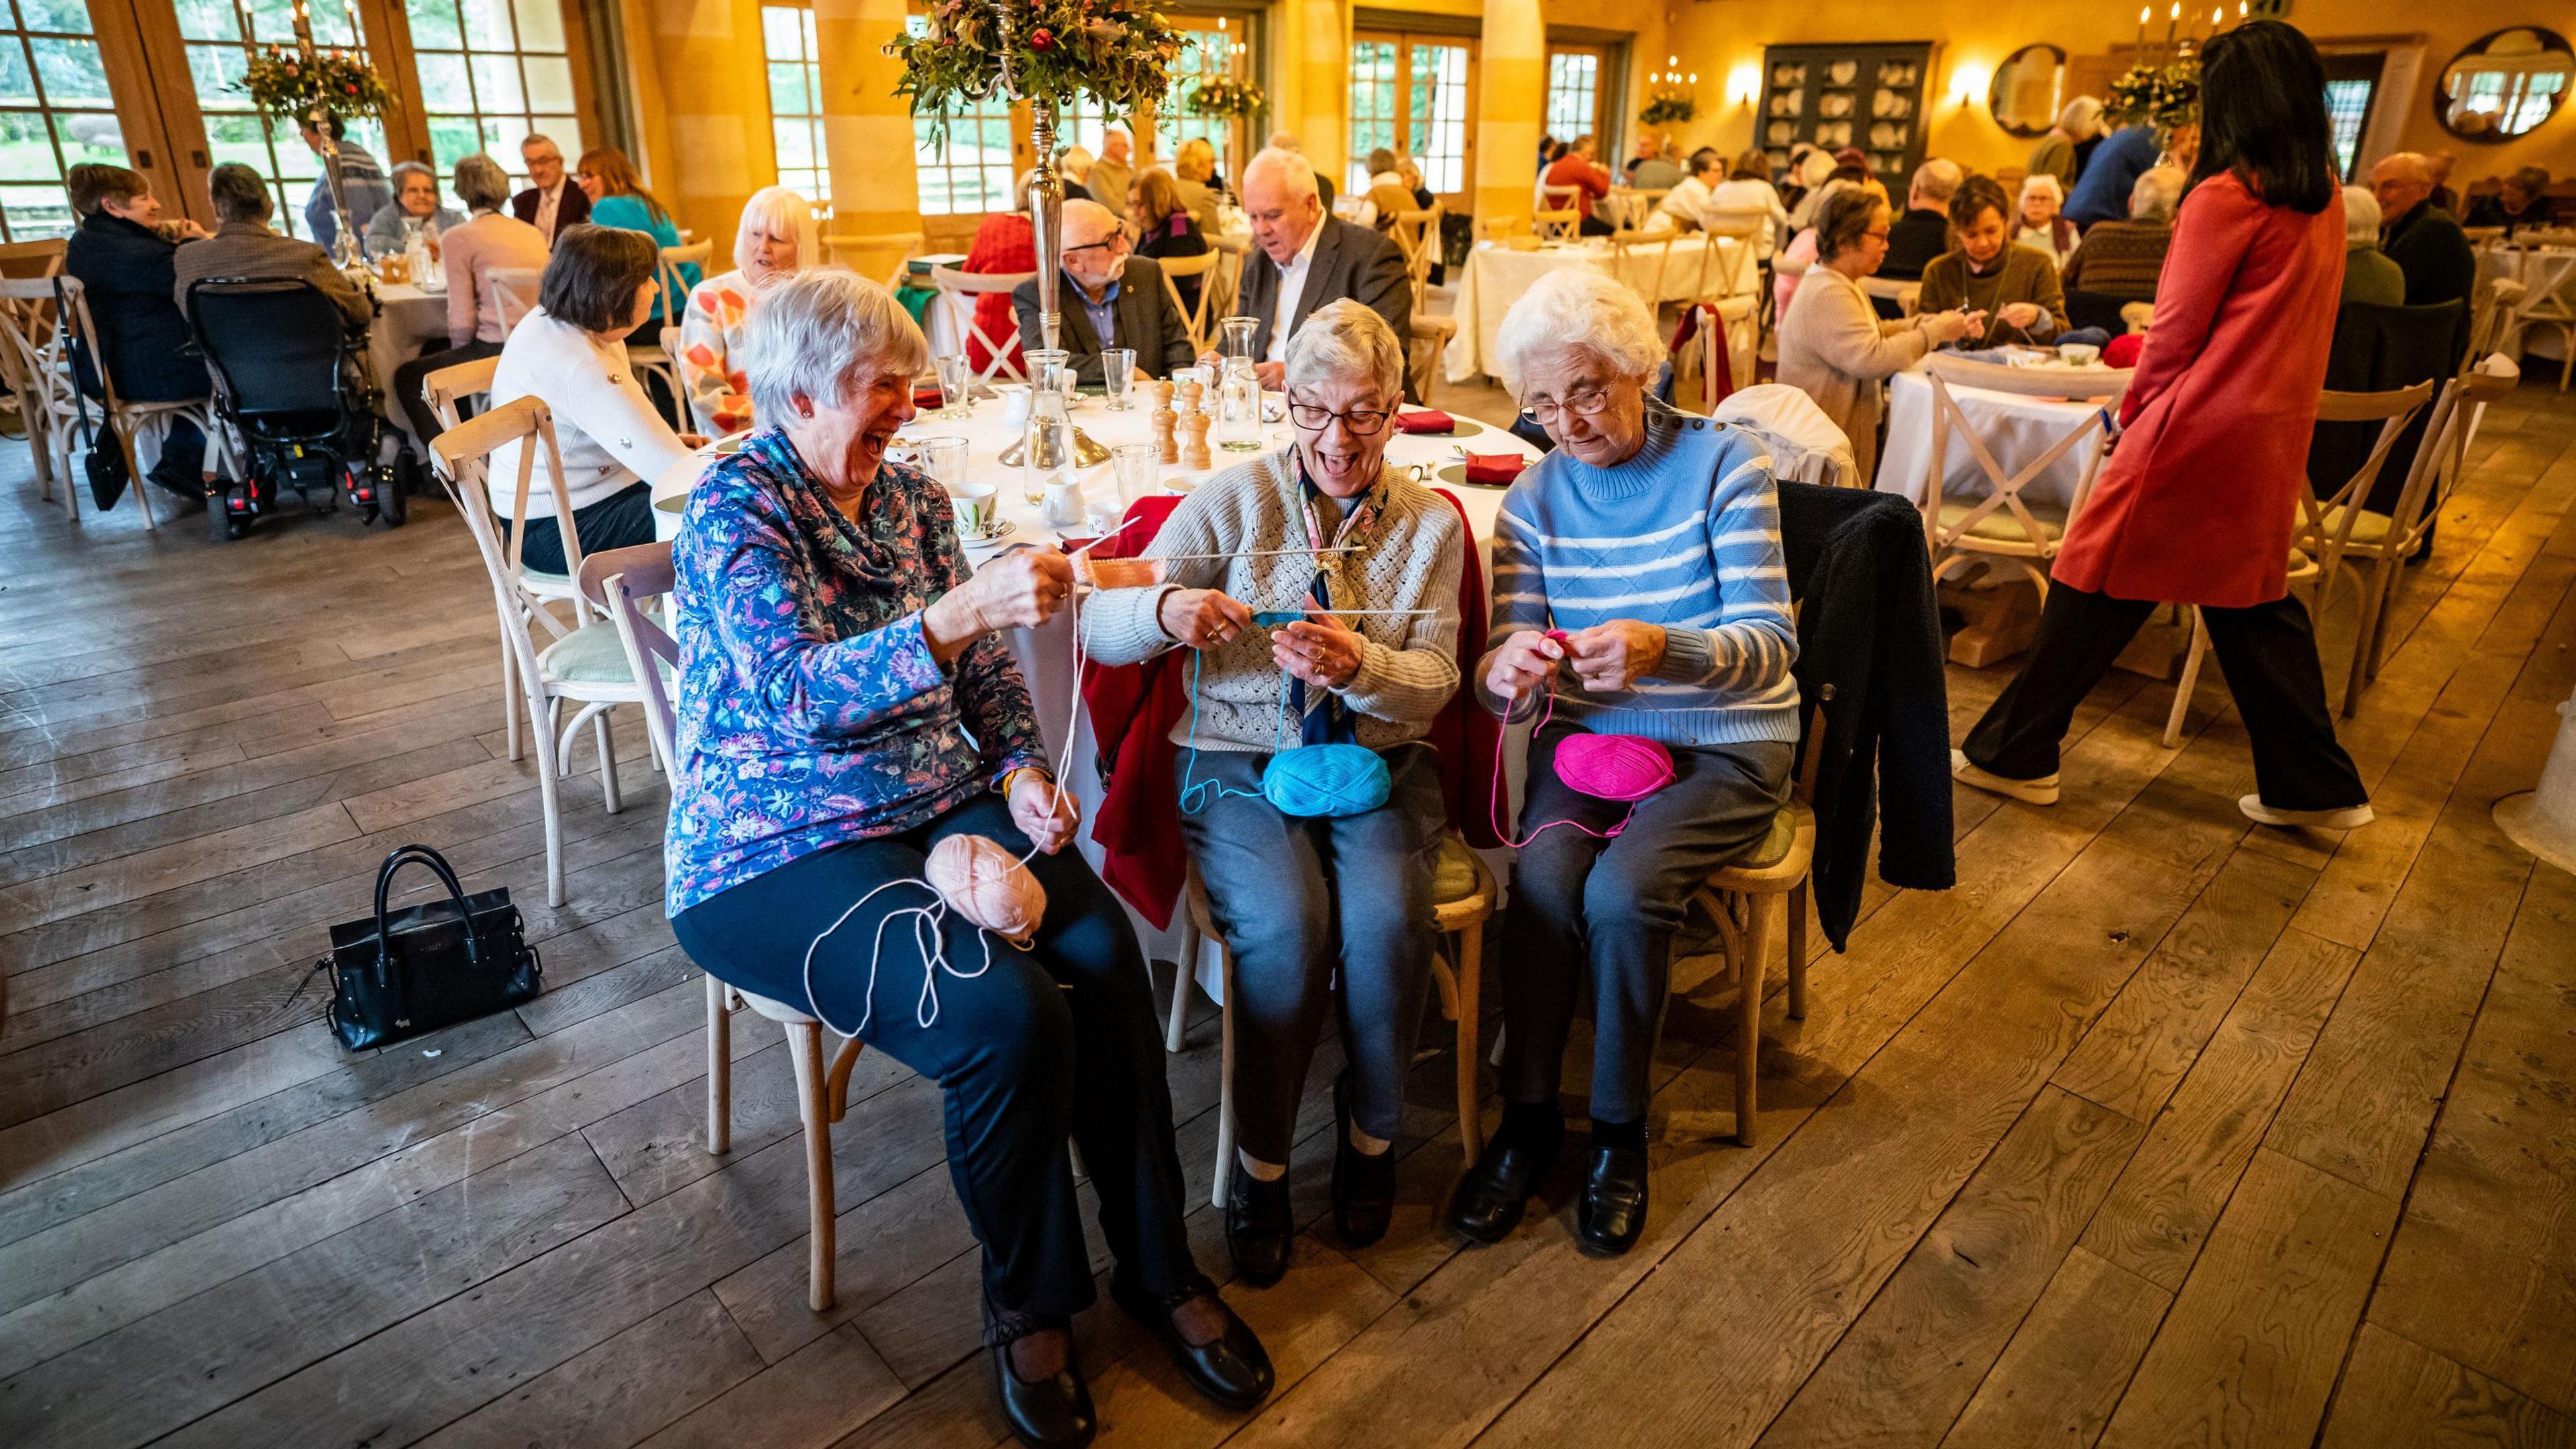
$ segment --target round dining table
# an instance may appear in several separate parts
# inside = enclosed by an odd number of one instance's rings
[[[999,460],[1020,434],[1006,419],[1003,398],[987,395],[965,410],[926,409],[899,433],[897,446],[939,436],[963,438],[968,444],[967,481],[994,484],[1002,533],[965,549],[972,564],[1018,546],[1058,547],[1067,535],[1088,536],[1085,528],[1056,529],[1027,500],[1021,469]],[[1102,798],[1091,735],[1081,707],[1072,617],[1061,611],[1044,626],[1012,630],[1006,637],[1027,683],[1050,756],[1061,759],[1071,737],[1070,781],[1089,821]],[[1457,415],[1452,434],[1397,433],[1388,443],[1387,460],[1457,500],[1487,560],[1503,489],[1465,483],[1463,452],[1534,458],[1538,451],[1504,429]],[[1105,448],[1152,439],[1150,396],[1139,386],[1136,406],[1119,412],[1095,392],[1077,398],[1070,414],[1074,425]],[[708,461],[740,444],[737,435],[711,443],[690,462],[655,480],[653,492],[657,538],[673,538],[690,489]],[[1259,454],[1226,452],[1211,445],[1211,469],[1163,465],[1153,486],[1161,491],[1184,494],[1217,471]],[[1090,512],[1116,514],[1124,509],[1110,465],[1103,463],[1079,475]],[[1173,930],[1157,931],[1139,917],[1134,921],[1150,957],[1176,960],[1181,932],[1177,915]],[[1264,450],[1287,446],[1291,429],[1281,422],[1264,426]],[[1087,857],[1100,863],[1086,826],[1079,840]],[[1506,764],[1511,785],[1518,786],[1519,761]]]
[[[2015,394],[1956,384],[1949,391],[1997,464],[2010,476],[2095,415],[2099,403]],[[1929,378],[1919,370],[1907,370],[1890,377],[1887,431],[1874,484],[1877,490],[1902,494],[1922,507],[1930,468],[1935,412]],[[2072,447],[2023,487],[2024,499],[2069,511],[2084,480],[2089,448]],[[1954,436],[1944,450],[1943,495],[1982,499],[1994,486],[1964,441]]]
[[[1756,265],[1750,248],[1732,238],[1717,238],[1716,270],[1710,267],[1708,236],[1654,234],[1622,251],[1603,237],[1519,246],[1478,242],[1457,274],[1453,313],[1459,324],[1443,355],[1445,379],[1462,384],[1494,369],[1499,328],[1512,306],[1540,277],[1557,270],[1580,267],[1603,272],[1659,305],[1725,293],[1733,304],[1728,308],[1730,361],[1739,386],[1754,380],[1756,329],[1750,325]],[[1721,288],[1718,269],[1733,269]]]

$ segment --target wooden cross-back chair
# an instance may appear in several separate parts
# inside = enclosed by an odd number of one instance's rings
[[[30,446],[41,499],[52,501],[59,453],[71,519],[79,519],[78,482],[67,469],[74,417],[71,374],[64,352],[64,335],[57,324],[55,298],[50,282],[42,278],[0,278],[0,375],[14,394]]]
[[[1542,243],[1550,241],[1573,241],[1580,237],[1581,212],[1571,207],[1539,209],[1532,214],[1533,232]]]
[[[500,360],[495,357],[459,363],[431,372],[423,380],[422,395],[443,430],[454,429],[464,420],[464,400],[489,393]],[[504,713],[508,760],[522,759],[522,708],[515,651],[505,637],[500,648],[501,703]],[[518,573],[522,592],[549,603],[576,599],[579,590],[571,576],[542,573],[522,566]],[[438,479],[460,511],[466,507],[454,480],[441,470]],[[511,521],[512,553],[515,557],[517,522]],[[570,542],[577,549],[577,537]]]
[[[910,260],[924,249],[925,234],[919,231],[887,233],[825,235],[822,239],[826,255],[836,264],[845,265],[860,275],[894,290],[903,283]]]
[[[1918,315],[1921,282],[1876,277],[1861,278],[1861,288],[1865,295],[1878,300],[1890,300],[1896,302],[1902,315],[1908,318]]]
[[[548,903],[565,904],[558,779],[569,774],[572,746],[585,722],[593,726],[605,807],[612,814],[622,810],[608,715],[615,704],[641,702],[639,686],[627,668],[617,630],[573,589],[570,623],[547,608],[550,596],[533,590],[519,557],[537,457],[542,453],[570,578],[577,580],[584,560],[549,409],[531,395],[496,407],[445,430],[431,445],[488,572],[502,637],[525,702],[534,743],[546,837]],[[510,517],[497,519],[486,494],[491,454],[512,443],[518,444]],[[566,700],[579,707],[568,721],[560,719]]]
[[[656,274],[660,284],[662,313],[669,327],[676,328],[687,306],[690,289],[680,268],[687,265],[699,266],[702,276],[713,254],[713,241],[704,241],[660,248]],[[695,429],[675,353],[667,351],[658,332],[652,341],[640,345],[631,340],[627,344],[628,362],[637,372],[661,378],[667,386],[674,430],[685,432]]]
[[[1641,299],[1650,318],[1656,316],[1663,299],[1673,245],[1677,238],[1676,232],[1651,233],[1624,228],[1610,237],[1612,275]]]
[[[2049,565],[2058,552],[2068,522],[2082,506],[2098,470],[2108,433],[2107,411],[2131,382],[2132,373],[2123,369],[2077,374],[2053,369],[2044,373],[1936,354],[1924,364],[1933,397],[1932,444],[1922,504],[1935,584],[1970,561],[1980,559],[2017,562],[2045,598],[2049,584]],[[2015,472],[2006,473],[1951,390],[1958,385],[2032,396],[2060,397],[2098,403],[2083,420]],[[2062,510],[2023,497],[2026,487],[2079,445],[2085,449],[2082,478],[2072,501]],[[1949,499],[1944,492],[1949,438],[1954,429],[1987,479],[1988,495],[1972,502]]]
[[[1446,208],[1436,200],[1429,209],[1397,211],[1389,230],[1405,258],[1415,312],[1420,313],[1426,307],[1429,273],[1440,257],[1442,219]]]
[[[497,310],[506,336],[531,312],[538,307],[541,294],[543,268],[491,268],[485,274],[485,279],[494,289]]]
[[[942,266],[933,266],[930,280],[941,295],[941,304],[951,307],[961,332],[961,342],[978,341],[988,350],[989,362],[975,373],[974,383],[988,386],[997,374],[1006,374],[1015,381],[1027,381],[1025,372],[1012,355],[1022,343],[1015,316],[1004,337],[997,339],[985,333],[975,317],[975,298],[996,293],[1007,296],[1021,283],[1035,278],[1036,272],[997,274],[963,272]],[[960,352],[971,359],[971,348],[961,345]]]
[[[184,419],[197,425],[208,437],[207,461],[221,468],[227,455],[225,431],[216,424],[209,401],[137,402],[119,398],[102,352],[82,281],[66,274],[0,279],[0,316],[5,316],[11,385],[20,388],[22,415],[29,419],[31,445],[36,439],[35,412],[46,413],[43,429],[51,456],[39,466],[40,487],[50,499],[51,463],[61,464],[64,499],[74,522],[79,519],[81,481],[69,469],[70,451],[79,434],[79,421],[85,405],[94,446],[114,446],[123,453],[132,492],[150,531],[157,532],[158,521],[134,445],[136,432],[156,418]],[[96,370],[101,397],[86,402],[77,394],[69,347],[75,337],[85,342]]]
[[[2554,248],[2545,252],[2537,244],[2519,248],[2527,258],[2522,267],[2524,277],[2538,276],[2538,283],[2523,282],[2524,294],[2512,311],[2507,336],[2515,339],[2514,352],[2521,353],[2520,336],[2535,328],[2556,331],[2562,346],[2562,363],[2558,391],[2565,394],[2576,375],[2576,258]]]
[[[1212,249],[1197,256],[1176,256],[1156,259],[1169,299],[1182,320],[1195,356],[1212,350],[1213,340],[1209,335],[1211,309],[1215,291],[1215,272],[1222,258],[1220,253]],[[1194,308],[1185,304],[1177,282],[1189,278],[1198,278],[1197,303]]]
[[[704,979],[707,1010],[707,1152],[723,1156],[730,1148],[731,1010],[742,1004],[783,1027],[797,1086],[798,1110],[805,1140],[809,1193],[809,1307],[818,1313],[830,1309],[835,1301],[836,1215],[830,1127],[845,1118],[850,1075],[863,1049],[858,1038],[840,1038],[827,1057],[821,1020],[801,1008],[731,987],[709,974]],[[668,596],[675,580],[670,544],[656,542],[589,555],[579,571],[584,598],[607,613],[634,678],[655,754],[676,773],[677,717],[666,682],[674,678],[679,663],[676,642],[647,606]]]

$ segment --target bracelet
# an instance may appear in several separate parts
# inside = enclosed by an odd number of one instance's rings
[[[1018,776],[1025,774],[1034,774],[1051,783],[1055,780],[1051,773],[1036,766],[1023,765],[1008,770],[999,777],[994,788],[1007,800]]]

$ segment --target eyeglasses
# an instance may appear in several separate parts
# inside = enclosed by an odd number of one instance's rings
[[[1317,405],[1291,401],[1288,407],[1290,418],[1298,428],[1312,432],[1323,432],[1336,419],[1340,420],[1348,433],[1355,437],[1373,436],[1383,430],[1392,413],[1384,410],[1357,410],[1339,412]]]
[[[1890,230],[1885,228],[1864,231],[1864,238],[1886,241],[1890,235]]]
[[[1068,256],[1074,253],[1096,249],[1108,249],[1127,246],[1127,238],[1121,230],[1098,242],[1063,248],[1063,254]]]
[[[1543,427],[1554,425],[1565,411],[1586,417],[1598,416],[1607,409],[1610,399],[1608,389],[1597,388],[1571,394],[1561,401],[1543,401],[1525,406],[1520,412],[1523,417]]]

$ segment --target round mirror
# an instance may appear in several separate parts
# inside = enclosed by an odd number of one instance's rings
[[[2022,47],[2004,60],[1993,73],[1988,104],[1996,122],[2011,135],[2027,137],[2042,135],[2055,123],[2062,99],[2066,53],[2055,45],[2035,44]]]
[[[2554,32],[2532,26],[2497,31],[2463,49],[2444,70],[2432,98],[2438,120],[2451,135],[2470,141],[2499,142],[2529,133],[2555,113],[2576,77],[2576,58],[2565,39]]]

